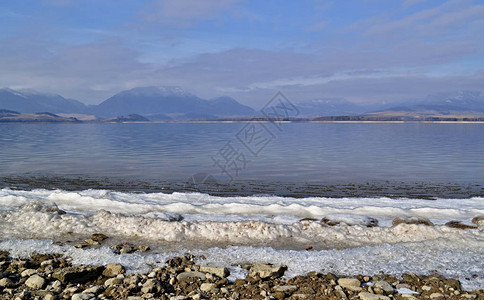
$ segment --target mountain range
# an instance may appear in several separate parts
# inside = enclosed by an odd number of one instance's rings
[[[80,101],[65,98],[59,95],[39,93],[31,90],[15,90],[7,88],[0,89],[0,109],[4,109],[24,113],[50,112],[60,114],[81,114],[94,115],[101,118],[110,118],[135,114],[141,115],[153,120],[191,119],[245,116],[253,116],[257,114],[255,110],[239,103],[235,99],[228,97],[222,97],[206,100],[185,91],[178,87],[139,87],[118,93],[97,105],[86,106]]]
[[[15,90],[7,88],[0,89],[0,109],[27,114],[32,114],[43,112],[58,114],[62,117],[74,117],[80,120],[82,116],[91,115],[87,120],[93,120],[95,115],[98,119],[111,120],[141,120],[145,118],[152,120],[171,120],[233,118],[244,118],[256,116],[261,116],[261,113],[248,106],[241,104],[234,99],[226,96],[207,100],[190,93],[178,87],[139,87],[117,93],[100,104],[87,106],[79,101],[65,98],[59,95],[41,93],[30,90]],[[416,119],[432,116],[465,116],[484,117],[484,96],[479,92],[462,92],[431,95],[422,100],[418,99],[409,101],[386,104],[358,105],[341,99],[332,98],[326,99],[317,99],[296,104],[302,117],[341,116],[399,117],[405,119]]]

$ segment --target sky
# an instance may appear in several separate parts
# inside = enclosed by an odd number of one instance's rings
[[[279,90],[294,102],[324,99],[340,99],[358,103],[383,103],[424,98],[430,94],[467,90],[482,91],[484,84],[484,1],[470,0],[303,0],[297,1],[273,0],[56,0],[1,0],[0,5],[0,87],[19,89],[27,88],[77,99],[87,104],[97,104],[123,90],[145,86],[179,86],[205,99],[226,95],[252,107],[261,107]]]

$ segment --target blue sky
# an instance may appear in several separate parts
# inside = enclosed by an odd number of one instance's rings
[[[261,106],[278,90],[297,102],[315,99],[335,98],[360,103],[390,102],[424,97],[429,94],[467,90],[481,90],[484,82],[484,1],[460,0],[439,1],[433,0],[287,1],[195,0],[2,0],[0,4],[0,87],[27,88],[56,93],[94,105],[119,91],[140,86],[177,85],[205,98],[228,95],[255,107]]]

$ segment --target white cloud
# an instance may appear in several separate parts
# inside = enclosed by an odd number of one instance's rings
[[[226,10],[242,0],[202,0],[204,1],[196,0],[157,0],[150,5],[150,11],[145,13],[145,20],[169,24],[178,27],[186,27],[194,24],[195,22],[212,19],[216,17],[222,12]]]

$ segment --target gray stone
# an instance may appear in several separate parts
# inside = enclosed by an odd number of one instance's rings
[[[4,287],[8,288],[9,287],[13,287],[15,285],[13,281],[8,278],[4,278],[0,279],[0,287]]]
[[[190,298],[191,297],[183,296],[179,295],[181,296],[174,296],[170,297],[170,300],[189,300]]]
[[[123,280],[119,278],[111,278],[107,280],[106,280],[104,284],[104,286],[109,287],[109,286],[118,285],[123,283]]]
[[[361,286],[361,282],[357,279],[353,278],[342,278],[338,279],[338,284],[343,287],[349,290],[354,291],[360,291],[362,290]]]
[[[29,278],[25,283],[25,285],[33,289],[43,289],[46,285],[47,284],[46,280],[42,277],[38,275],[34,275],[30,277]]]
[[[96,296],[93,294],[85,293],[87,294],[82,293],[84,294],[76,294],[72,295],[71,300],[87,300],[92,299]]]
[[[371,293],[365,292],[361,292],[357,295],[359,296],[361,300],[390,300],[390,298],[386,296],[373,294]]]
[[[60,292],[62,289],[62,283],[58,280],[57,280],[53,282],[47,287],[47,290],[55,292]]]
[[[107,277],[114,277],[120,274],[121,274],[125,273],[125,269],[122,265],[118,264],[108,264],[102,274]]]
[[[213,275],[215,275],[221,278],[225,278],[229,276],[230,274],[230,273],[227,268],[223,267],[215,267],[205,266],[201,266],[200,268],[200,272],[209,273]]]
[[[430,299],[443,299],[445,298],[444,295],[443,295],[439,293],[433,293],[430,295]]]
[[[33,269],[27,269],[23,271],[22,270],[21,277],[29,277],[37,273],[37,270]]]
[[[379,288],[383,290],[388,296],[388,294],[392,294],[394,293],[394,289],[388,282],[384,281],[377,281],[374,285],[375,288]]]
[[[292,299],[308,299],[313,298],[313,295],[307,294],[294,294],[289,298]]]
[[[198,278],[202,280],[204,280],[206,277],[205,273],[197,272],[189,271],[191,272],[183,272],[177,275],[177,280],[179,281],[189,279]]]
[[[202,285],[201,283],[200,290],[203,292],[208,292],[213,290],[217,288],[217,285],[213,283],[203,283]]]
[[[104,290],[105,289],[101,286],[94,286],[92,287],[87,289],[82,292],[82,293],[89,294],[99,294],[103,292]]]
[[[297,290],[298,288],[297,286],[293,285],[288,285],[280,286],[278,285],[273,287],[273,290],[277,292],[291,293]]]
[[[155,279],[148,279],[143,285],[141,291],[145,294],[150,293],[157,292],[161,290],[161,284],[159,280]]]
[[[287,269],[287,266],[283,265],[279,266],[274,266],[271,264],[253,264],[250,269],[251,272],[250,276],[254,277],[258,275],[259,277],[265,279],[263,278],[276,277],[274,278],[282,277]]]
[[[75,267],[69,267],[61,269],[53,273],[52,277],[59,279],[63,283],[84,283],[90,280],[96,279],[101,274],[104,269],[104,266],[77,266]]]
[[[101,233],[94,233],[96,234],[92,234],[91,239],[92,240],[98,242],[99,242],[103,241],[109,237]]]
[[[56,299],[55,296],[49,293],[45,295],[44,294],[43,300],[54,300]]]

